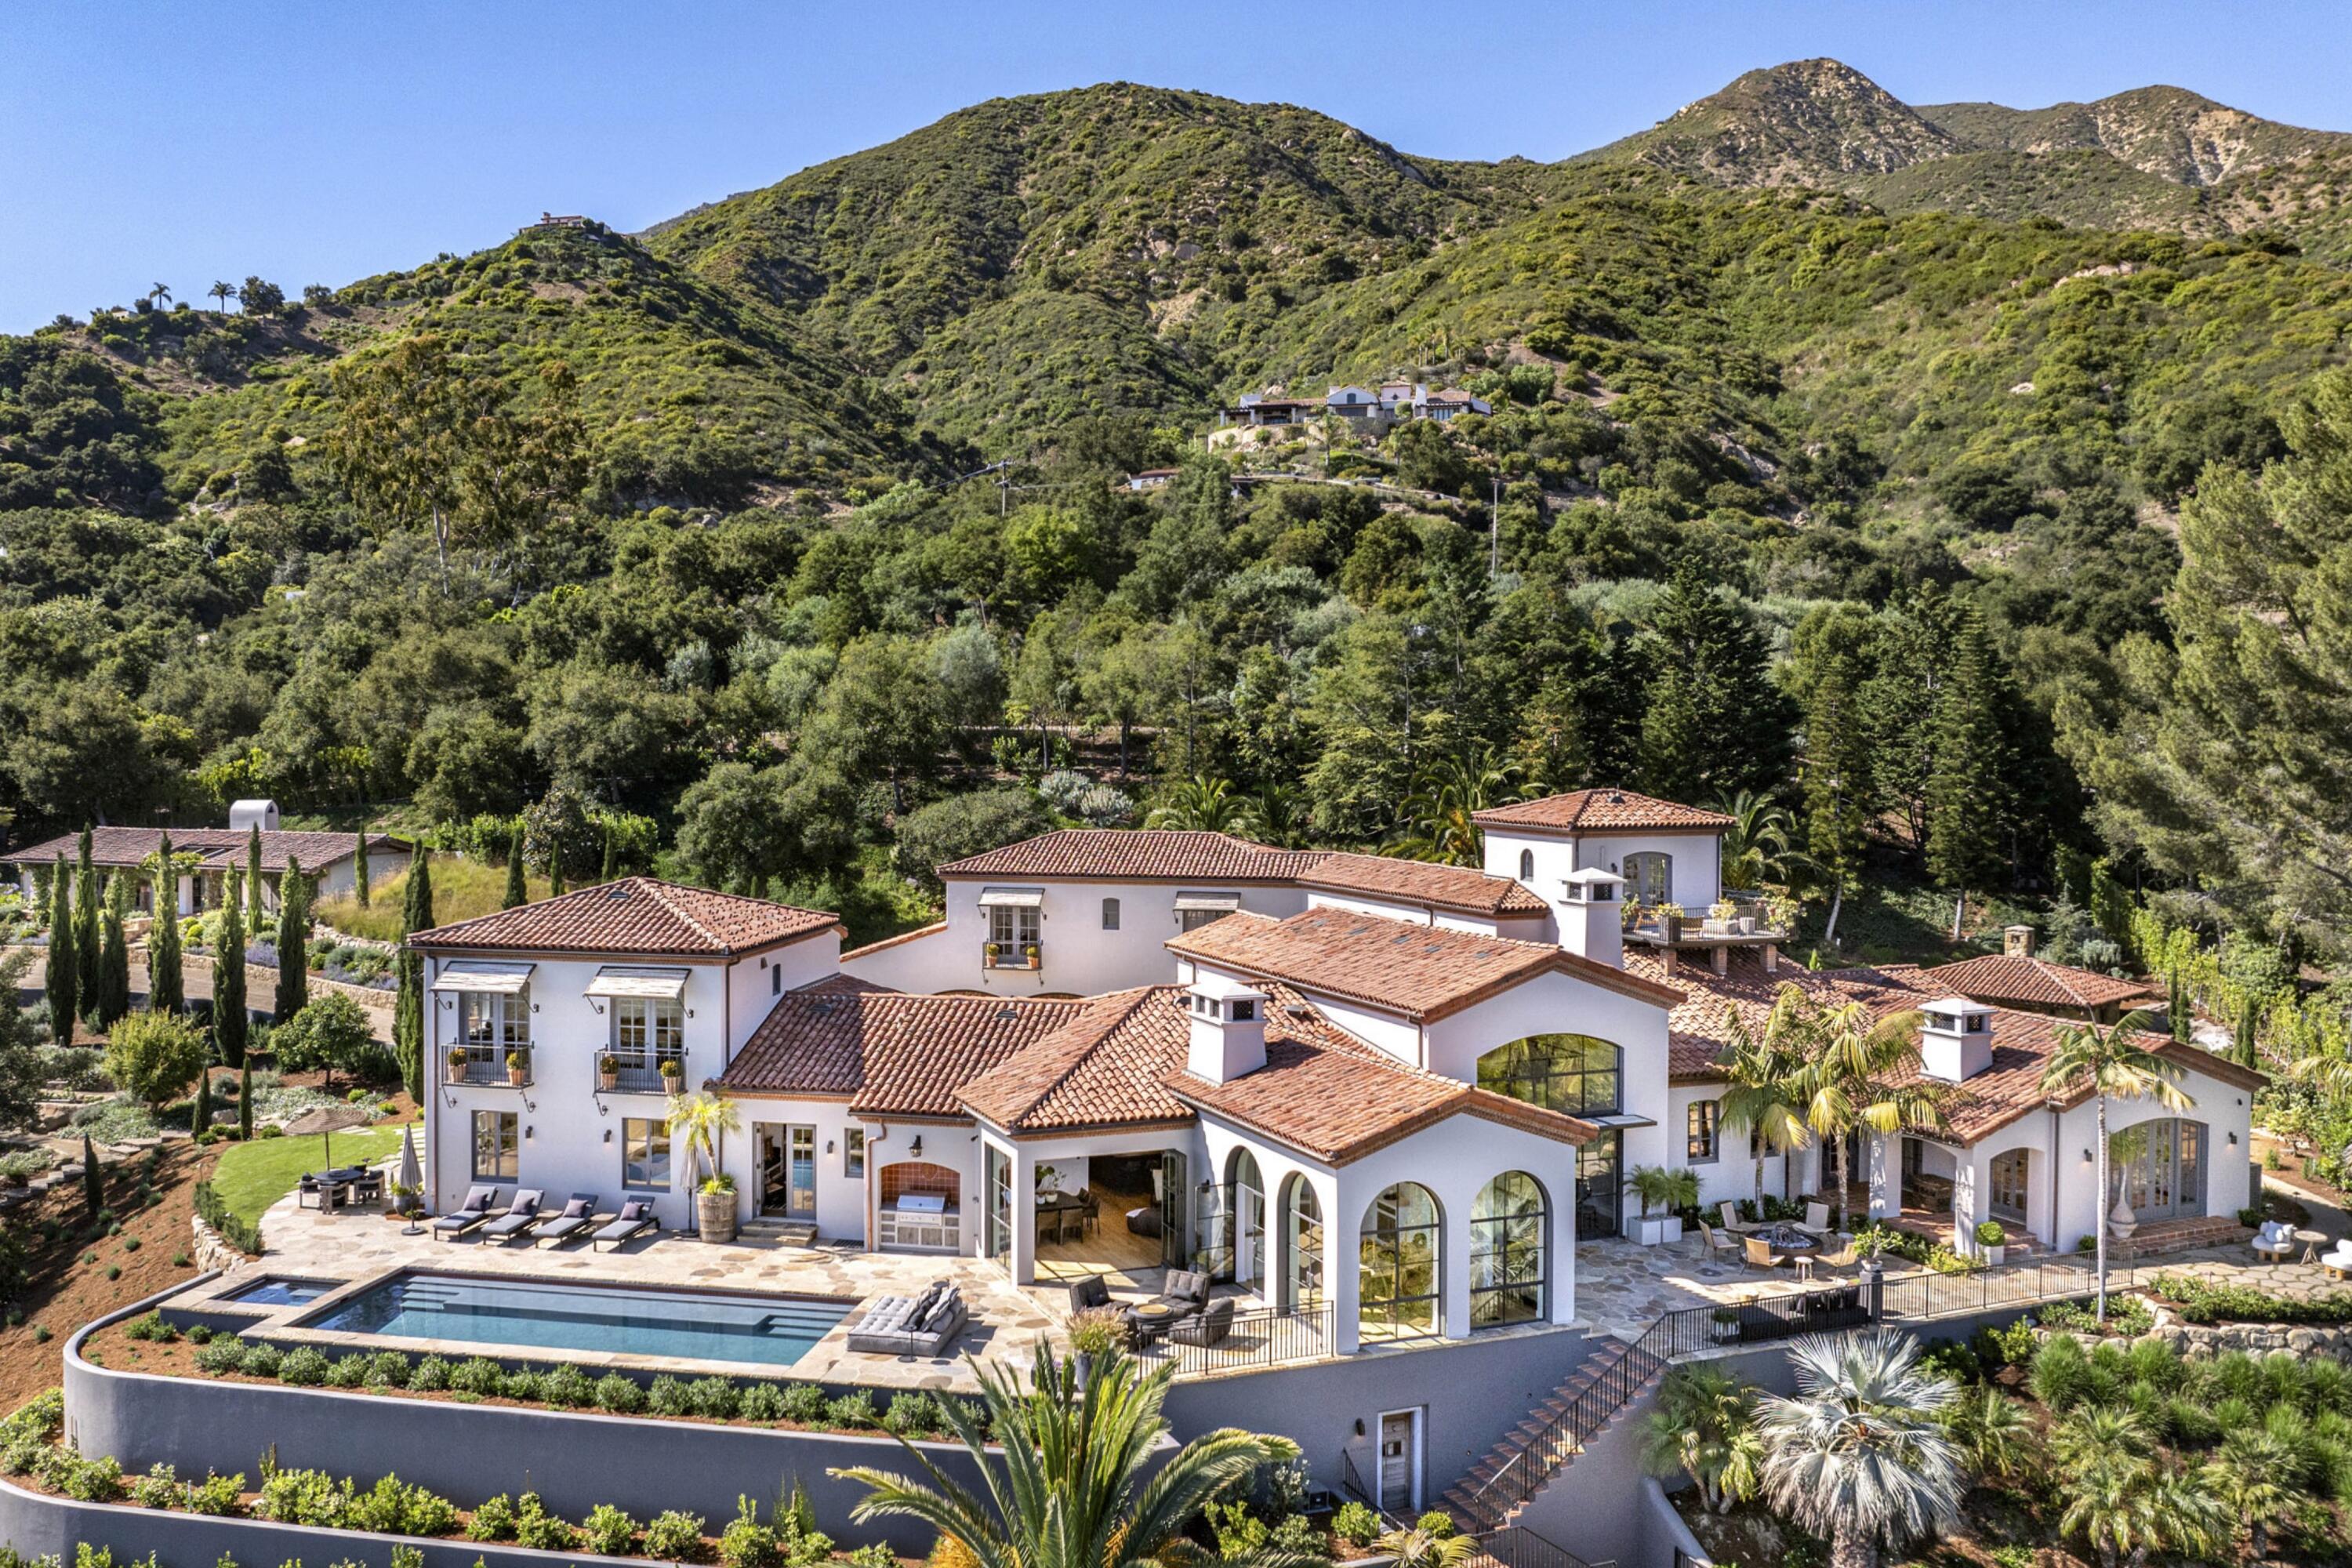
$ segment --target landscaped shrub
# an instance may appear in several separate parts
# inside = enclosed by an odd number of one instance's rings
[[[725,1377],[709,1376],[694,1381],[685,1391],[688,1408],[692,1414],[712,1419],[724,1420],[731,1418],[737,1412],[740,1397],[732,1382]]]
[[[202,1515],[223,1517],[233,1516],[238,1510],[246,1476],[241,1472],[226,1477],[210,1471],[203,1482],[190,1484],[186,1489],[184,1506],[192,1512]]]
[[[661,1374],[655,1378],[647,1391],[646,1407],[653,1415],[669,1416],[684,1415],[690,1413],[690,1403],[687,1384],[668,1374]]]
[[[266,1478],[253,1509],[255,1517],[282,1522],[323,1527],[341,1526],[353,1499],[348,1479],[340,1482],[320,1470],[282,1469]]]
[[[159,1309],[135,1320],[124,1326],[123,1332],[126,1338],[146,1342],[169,1342],[179,1338],[179,1331],[163,1321]]]
[[[300,1346],[284,1354],[279,1363],[278,1374],[280,1381],[291,1385],[313,1386],[325,1383],[329,1370],[329,1363],[321,1352],[308,1346]]]
[[[466,1539],[479,1542],[498,1542],[513,1539],[515,1521],[515,1508],[507,1494],[501,1493],[486,1500],[472,1510],[465,1532]]]
[[[1384,1531],[1379,1516],[1364,1503],[1350,1500],[1339,1509],[1332,1519],[1332,1531],[1339,1538],[1360,1551],[1370,1548]]]
[[[505,1374],[497,1391],[504,1397],[519,1401],[533,1401],[542,1397],[542,1376],[526,1366]]]
[[[328,1386],[340,1389],[351,1389],[362,1386],[366,1376],[368,1358],[363,1354],[353,1354],[335,1360],[329,1369],[326,1381]]]
[[[247,1350],[241,1361],[239,1370],[247,1375],[264,1378],[274,1378],[278,1376],[281,1354],[275,1346],[266,1342],[256,1343]]]
[[[939,1425],[935,1404],[926,1393],[908,1392],[895,1395],[882,1416],[883,1428],[895,1435],[905,1436],[935,1431]]]
[[[262,1249],[261,1231],[257,1223],[249,1224],[230,1211],[224,1201],[220,1199],[209,1182],[197,1183],[194,1190],[195,1212],[225,1242],[252,1256],[258,1256]]]
[[[591,1511],[581,1529],[581,1542],[588,1552],[607,1555],[625,1555],[631,1552],[635,1543],[635,1524],[629,1515],[610,1504],[598,1504]]]
[[[2352,1322],[2352,1294],[2340,1292],[2307,1300],[2279,1296],[2249,1286],[2214,1283],[2191,1276],[2166,1273],[2156,1276],[2151,1288],[2158,1296],[2174,1305],[2184,1320],[2192,1323],[2245,1322],[2291,1324],[2337,1324]]]
[[[783,1392],[781,1386],[772,1382],[764,1382],[747,1386],[741,1390],[737,1413],[739,1418],[750,1422],[770,1423],[781,1419],[783,1413]]]
[[[183,1500],[184,1491],[173,1466],[159,1462],[144,1476],[131,1482],[131,1499],[142,1507],[167,1510],[178,1507]]]
[[[635,1381],[614,1372],[596,1380],[593,1391],[593,1402],[599,1409],[616,1414],[632,1414],[644,1410],[646,1401],[646,1391]]]
[[[827,1401],[824,1410],[824,1422],[833,1426],[854,1430],[871,1428],[877,1424],[877,1414],[872,1395],[863,1389]]]
[[[63,1397],[61,1389],[51,1389],[38,1394],[0,1422],[0,1470],[10,1475],[23,1475],[29,1471],[63,1426]]]
[[[1426,1511],[1416,1520],[1414,1528],[1438,1540],[1449,1540],[1459,1533],[1459,1528],[1453,1517],[1443,1510],[1432,1510]]]
[[[755,1504],[748,1496],[739,1495],[739,1514],[720,1532],[719,1558],[724,1568],[777,1568],[783,1559],[775,1528],[758,1522]]]
[[[354,1494],[345,1514],[345,1524],[349,1528],[382,1533],[401,1533],[406,1515],[409,1488],[392,1473],[381,1478],[371,1489]]]
[[[421,1487],[410,1488],[406,1500],[402,1527],[403,1533],[419,1536],[440,1536],[449,1534],[457,1526],[457,1510],[450,1501]]]
[[[241,1364],[249,1349],[243,1342],[232,1337],[220,1337],[199,1348],[194,1359],[196,1366],[205,1373],[216,1375],[241,1370]]]
[[[448,1386],[455,1391],[484,1396],[499,1394],[503,1384],[504,1374],[496,1363],[481,1357],[470,1357],[456,1365],[448,1375]]]
[[[821,1385],[806,1383],[794,1383],[785,1386],[782,1398],[782,1411],[784,1418],[802,1425],[814,1426],[824,1418],[826,1399]]]
[[[594,1397],[594,1384],[580,1366],[571,1363],[560,1363],[549,1371],[541,1380],[541,1396],[547,1404],[562,1408],[578,1408],[591,1404]]]
[[[645,1527],[641,1547],[646,1556],[667,1562],[692,1563],[700,1561],[704,1552],[703,1517],[671,1509],[655,1516]]]
[[[365,1382],[368,1386],[379,1388],[406,1387],[411,1374],[410,1360],[404,1352],[395,1350],[383,1350],[364,1357]]]
[[[429,1353],[419,1359],[412,1370],[407,1386],[414,1392],[438,1392],[450,1387],[451,1364],[446,1358],[436,1354]]]
[[[541,1550],[564,1551],[575,1548],[579,1533],[571,1524],[547,1511],[537,1492],[525,1492],[517,1500],[514,1518],[514,1538],[519,1544]]]

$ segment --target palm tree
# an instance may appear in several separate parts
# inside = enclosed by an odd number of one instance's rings
[[[2104,1322],[2107,1294],[2107,1252],[2109,1189],[2108,1104],[2109,1099],[2153,1099],[2158,1105],[2176,1111],[2191,1108],[2194,1101],[2176,1085],[2180,1070],[2140,1040],[2151,1021],[2147,1012],[2136,1009],[2111,1025],[2065,1023],[2056,1028],[2056,1046],[2042,1077],[2042,1089],[2055,1098],[2069,1095],[2087,1084],[2095,1098],[2096,1205],[2096,1318]]]
[[[969,1553],[975,1568],[1135,1568],[1189,1560],[1199,1552],[1184,1532],[1204,1504],[1276,1456],[1275,1444],[1232,1427],[1198,1437],[1161,1461],[1157,1447],[1168,1426],[1161,1410],[1175,1369],[1168,1363],[1142,1375],[1122,1349],[1097,1357],[1081,1388],[1073,1363],[1061,1362],[1042,1342],[1026,1394],[1011,1369],[971,1363],[980,1385],[981,1411],[961,1399],[941,1401],[940,1415],[967,1450],[982,1489],[976,1494],[902,1438],[902,1447],[929,1481],[866,1466],[833,1469],[828,1473],[870,1489],[851,1515],[857,1521],[897,1516],[919,1520]]]
[[[1914,1009],[1876,1016],[1863,1003],[1853,1002],[1823,1012],[1806,1006],[1807,1017],[1796,1026],[1808,1040],[1807,1059],[1791,1082],[1807,1127],[1826,1147],[1832,1161],[1837,1229],[1848,1229],[1847,1137],[1864,1128],[1885,1135],[1906,1129],[1934,1132],[1945,1127],[1940,1093],[1918,1082],[1900,1083],[1892,1080],[1916,1053],[1912,1042],[1922,1016]]]
[[[2205,1556],[2212,1554],[2234,1531],[2226,1506],[2203,1473],[2173,1471],[2158,1461],[2146,1427],[2129,1412],[2086,1408],[2074,1413],[2053,1431],[2050,1447],[2066,1502],[2060,1531],[2084,1535],[2105,1568],[2139,1567],[2153,1550]]]
[[[1248,803],[1233,793],[1230,782],[1221,777],[1197,775],[1169,786],[1159,804],[1147,816],[1145,826],[1150,828],[1230,832],[1241,823]]]
[[[1468,1534],[1440,1535],[1416,1526],[1386,1532],[1376,1541],[1376,1550],[1393,1557],[1395,1568],[1458,1568],[1479,1551],[1478,1538]]]
[[[2304,1463],[2301,1456],[2272,1432],[2260,1427],[2241,1427],[2224,1436],[2218,1457],[2207,1466],[2206,1475],[2210,1487],[2248,1530],[2251,1552],[2257,1561],[2267,1556],[2272,1521],[2288,1516],[2303,1500]]]
[[[1796,826],[1790,813],[1768,796],[1745,789],[1718,802],[1717,809],[1734,820],[1723,837],[1721,853],[1721,885],[1727,889],[1754,890],[1769,883],[1790,884],[1798,871],[1811,869],[1811,860],[1796,847]]]
[[[1962,1392],[1942,1413],[1945,1427],[1974,1474],[1989,1481],[2010,1481],[2024,1472],[2030,1457],[2033,1425],[2021,1405],[1990,1384],[1981,1384]]]
[[[1755,1494],[1762,1447],[1755,1427],[1755,1394],[1751,1386],[1713,1366],[1688,1363],[1671,1370],[1661,1386],[1657,1405],[1648,1416],[1643,1448],[1643,1468],[1661,1478],[1679,1471],[1691,1477],[1708,1510],[1720,1514]]]
[[[1244,802],[1236,819],[1235,829],[1244,836],[1261,843],[1285,847],[1296,847],[1305,839],[1307,828],[1307,805],[1300,793],[1294,785],[1270,781]]]
[[[236,286],[222,280],[216,280],[206,292],[216,301],[216,313],[225,313],[226,302],[236,298],[238,292]]]
[[[148,293],[144,297],[158,309],[171,302],[173,297],[171,290],[167,285],[159,281],[153,284]]]
[[[1954,1392],[1951,1383],[1918,1370],[1916,1340],[1883,1329],[1851,1337],[1808,1335],[1794,1342],[1790,1352],[1799,1390],[1793,1397],[1767,1397],[1759,1415],[1759,1429],[1764,1445],[1763,1488],[1772,1506],[1802,1527],[1830,1538],[1832,1568],[1869,1568],[1882,1542],[1893,1548],[1955,1520],[1962,1484],[1959,1455],[1937,1417]]]
[[[1473,867],[1483,863],[1483,836],[1472,819],[1476,813],[1512,799],[1519,794],[1517,764],[1502,760],[1490,745],[1474,755],[1442,758],[1422,770],[1403,804],[1404,821],[1399,832],[1382,849],[1393,857]]]
[[[1804,1066],[1801,1023],[1806,996],[1792,984],[1781,986],[1759,1039],[1750,1032],[1736,1008],[1727,1007],[1727,1054],[1720,1061],[1727,1085],[1720,1099],[1719,1114],[1727,1134],[1748,1133],[1754,1167],[1752,1189],[1762,1215],[1764,1163],[1769,1150],[1784,1154],[1811,1142],[1797,1080]]]
[[[734,1102],[721,1096],[707,1092],[672,1095],[668,1104],[667,1130],[673,1142],[682,1145],[688,1157],[689,1176],[699,1185],[698,1171],[716,1174],[715,1145],[721,1132],[739,1131],[740,1123]]]

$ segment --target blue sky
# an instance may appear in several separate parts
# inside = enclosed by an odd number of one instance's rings
[[[1559,158],[1640,129],[1750,68],[1822,54],[1843,58],[1909,102],[1987,99],[2024,107],[2167,81],[2288,122],[2352,130],[2352,16],[2336,4],[1949,5],[1802,3],[1288,6],[1074,5],[509,3],[296,5],[12,0],[0,9],[0,331],[127,300],[158,279],[194,300],[215,278],[334,283],[498,242],[542,210],[582,211],[630,229],[893,137],[985,98],[1124,79],[1306,105],[1430,156]]]

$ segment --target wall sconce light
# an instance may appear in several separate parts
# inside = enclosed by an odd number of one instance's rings
[[[1354,1420],[1353,1426],[1354,1436],[1360,1437],[1366,1436],[1366,1426],[1362,1418],[1359,1417]]]
[[[922,1154],[923,1142],[921,1135],[918,1134],[912,1140],[909,1146],[909,1152],[911,1156],[919,1158]]]
[[[835,1140],[827,1139],[824,1147],[824,1152],[829,1157],[835,1151]]]
[[[2228,1145],[2233,1147],[2239,1142],[2235,1131],[2231,1131],[2227,1135]]]
[[[609,1144],[613,1138],[613,1131],[610,1128],[604,1130],[603,1142]]]
[[[533,1137],[533,1125],[526,1124],[523,1131],[524,1140],[529,1141]]]
[[[2085,1148],[2083,1153],[2083,1162],[2087,1164],[2094,1163],[2094,1155],[2091,1149]]]

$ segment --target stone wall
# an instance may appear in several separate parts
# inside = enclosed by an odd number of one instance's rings
[[[194,1263],[199,1271],[230,1272],[253,1261],[247,1255],[226,1241],[199,1215],[192,1215]]]
[[[2253,1323],[2189,1324],[2162,1307],[2152,1303],[2158,1315],[2157,1327],[2143,1338],[2163,1343],[2189,1360],[2210,1359],[2236,1351],[2257,1356],[2282,1352],[2300,1358],[2320,1355],[2352,1363],[2352,1326],[2257,1324]],[[2088,1350],[2102,1342],[2099,1336],[2068,1331],[2051,1331],[2066,1333]]]

